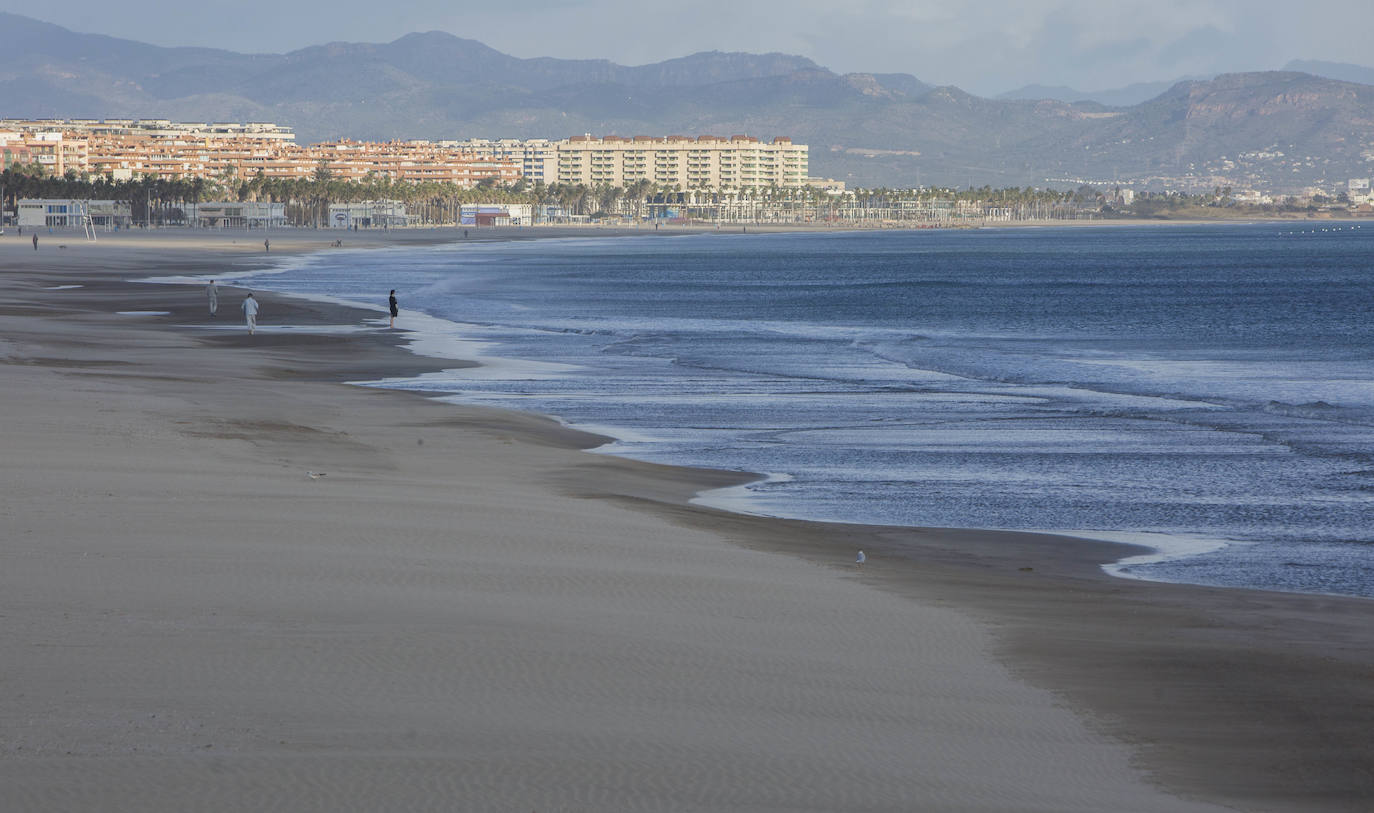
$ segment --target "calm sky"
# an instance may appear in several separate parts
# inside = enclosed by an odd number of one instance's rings
[[[1291,59],[1315,59],[1373,65],[1374,2],[1367,0],[944,0],[773,0],[690,0],[683,2],[612,0],[526,0],[509,3],[421,0],[384,4],[371,0],[238,0],[228,5],[189,5],[179,0],[68,0],[48,6],[0,0],[0,9],[35,17],[78,31],[107,34],[162,45],[199,45],[249,52],[281,52],[332,41],[384,42],[414,31],[438,30],[481,41],[499,50],[521,57],[605,58],[633,66],[705,50],[780,52],[802,55],[838,72],[909,72],[924,81],[991,95],[1032,83],[1097,90],[1188,75],[1279,68]]]

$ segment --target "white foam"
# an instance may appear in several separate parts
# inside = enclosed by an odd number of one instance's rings
[[[165,275],[134,279],[130,281],[142,283],[191,285],[206,284],[212,279],[218,281],[234,280],[265,275],[277,275],[296,270],[318,261],[315,254],[284,256],[272,259],[269,265],[238,271],[227,270],[204,275]],[[254,258],[252,262],[260,262],[263,258]]]
[[[739,514],[764,517],[775,516],[758,510],[758,503],[755,487],[779,483],[791,482],[794,478],[787,473],[767,473],[760,479],[745,484],[705,490],[698,493],[688,502],[692,504]]]
[[[136,316],[151,316],[170,315],[171,311],[156,311],[149,310],[145,311],[117,311],[117,315]]]
[[[646,432],[615,425],[588,423],[578,423],[572,426],[578,430],[611,438],[608,442],[589,451],[615,456],[626,452],[631,445],[654,445],[671,439],[663,434]]]
[[[368,332],[372,332],[374,328],[357,325],[266,325],[259,323],[256,327],[256,332],[279,333],[295,333],[307,335],[345,335]],[[217,331],[243,331],[247,329],[241,318],[237,320],[231,318],[214,324],[185,324],[177,326],[189,329]]]
[[[44,290],[61,290],[76,289],[84,287],[83,285],[75,284],[68,284],[66,285],[62,285],[46,287]]]
[[[1150,532],[1100,531],[1085,532],[1080,530],[1050,532],[1068,536],[1135,545],[1150,548],[1152,552],[1125,557],[1115,562],[1102,565],[1103,571],[1115,577],[1154,581],[1146,574],[1133,571],[1132,568],[1209,553],[1240,543],[1236,541],[1209,537]]]

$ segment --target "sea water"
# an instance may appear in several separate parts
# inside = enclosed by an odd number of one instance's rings
[[[398,290],[401,328],[415,328],[417,350],[442,354],[442,338],[466,342],[451,356],[479,356],[487,366],[386,382],[386,386],[442,392],[455,400],[545,413],[616,439],[602,451],[651,461],[757,472],[768,478],[703,497],[714,504],[757,514],[879,524],[1048,530],[1135,541],[1194,554],[1123,562],[1115,572],[1163,580],[1374,596],[1374,226],[1302,224],[658,236],[457,243],[443,246],[319,254],[253,285],[383,306],[390,288]]]

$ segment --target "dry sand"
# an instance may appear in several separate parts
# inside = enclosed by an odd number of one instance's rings
[[[222,290],[219,319],[208,319],[201,288],[126,283],[149,273],[222,274],[263,260],[260,239],[168,234],[43,238],[40,252],[11,232],[0,246],[0,810],[1042,811],[1369,810],[1373,799],[1374,602],[1158,585],[1109,579],[1097,567],[1120,549],[1043,537],[968,531],[874,529],[764,520],[687,507],[692,492],[739,475],[664,468],[583,453],[596,440],[535,416],[446,405],[416,396],[337,383],[430,370],[437,364],[397,348],[401,333],[378,329],[380,314],[263,296],[262,332],[246,335],[234,290]],[[272,235],[274,252],[325,248],[333,234]],[[345,237],[346,245],[451,239],[453,231]],[[529,235],[532,230],[483,230],[482,239]],[[851,564],[859,546],[870,554],[862,572]]]

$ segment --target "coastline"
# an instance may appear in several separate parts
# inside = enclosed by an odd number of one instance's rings
[[[1008,733],[972,711],[944,722],[976,730],[958,743],[1028,767],[1026,751],[1047,747],[1049,763],[1071,757],[1066,773],[1085,783],[1064,792],[1130,794],[1129,809],[1193,809],[1188,802],[1154,792],[1128,773],[1112,740],[1131,743],[1136,758],[1159,783],[1186,796],[1252,810],[1358,810],[1359,800],[1374,796],[1372,603],[1360,600],[1120,581],[1099,569],[1121,547],[1007,532],[873,528],[755,518],[687,505],[696,491],[739,481],[738,474],[684,470],[578,453],[593,440],[540,417],[434,403],[420,396],[337,383],[456,365],[410,355],[390,333],[267,333],[249,339],[234,317],[237,298],[226,288],[220,309],[231,326],[206,326],[199,287],[148,286],[123,281],[155,273],[214,273],[221,263],[261,261],[260,244],[131,234],[90,245],[69,239],[67,250],[51,250],[45,243],[36,270],[13,273],[34,260],[16,240],[0,240],[8,270],[3,313],[10,413],[28,429],[41,419],[43,399],[34,387],[57,388],[75,398],[63,408],[96,425],[106,409],[134,440],[155,434],[154,427],[191,425],[165,444],[208,444],[208,459],[228,458],[229,482],[253,494],[249,506],[269,499],[276,488],[318,499],[310,489],[341,483],[362,498],[376,498],[389,518],[405,507],[408,491],[429,489],[425,476],[451,478],[478,492],[496,515],[486,520],[494,533],[514,523],[513,512],[545,510],[530,495],[571,514],[570,526],[553,510],[537,528],[576,536],[579,524],[593,525],[604,511],[651,539],[685,532],[713,556],[734,560],[712,544],[722,539],[759,556],[748,558],[748,578],[711,571],[711,580],[741,578],[768,591],[773,573],[789,585],[842,593],[837,607],[865,611],[859,617],[833,616],[796,640],[813,642],[825,662],[847,651],[846,640],[870,645],[910,644],[911,628],[953,630],[952,636],[987,637],[976,656],[994,653],[1013,676],[1075,707],[1090,736],[1066,728],[1050,738],[1056,749],[1028,740],[1007,744]],[[74,770],[146,780],[147,766],[127,751],[144,743],[163,756],[195,761],[191,745],[150,723],[118,734],[113,718],[100,724],[76,714],[97,704],[76,704],[66,730],[44,718],[61,704],[42,684],[50,668],[5,676],[23,691],[5,728],[13,733],[0,747],[12,757],[2,795],[22,806],[62,808],[48,783],[70,782]],[[65,527],[56,505],[16,487],[37,470],[60,489],[85,453],[56,461],[10,435],[3,475],[14,486],[9,537],[65,539],[89,547],[91,526]],[[952,776],[935,751],[915,742],[908,789],[931,788],[938,808],[1025,809],[1026,798],[1070,808],[1038,781],[1022,789],[1029,796],[1002,800],[993,789],[1015,787],[1014,777]],[[64,637],[28,611],[42,605],[39,584],[52,589],[64,576],[33,566],[44,555],[29,541],[12,554],[25,567],[7,568],[6,594],[27,597],[16,611],[19,652],[55,646],[43,639]],[[710,599],[730,608],[731,627],[759,627],[767,638],[789,630],[774,608],[740,603],[732,592],[681,597],[675,611],[692,616]],[[373,314],[280,297],[266,297],[266,313],[296,324],[356,324]],[[912,809],[891,796],[902,784],[887,775],[833,790],[854,794],[854,809]],[[502,474],[453,471],[456,464],[435,449],[458,441],[475,445]],[[933,674],[899,678],[920,685],[895,703],[927,702],[944,657],[923,651],[906,664]],[[300,749],[283,749],[234,733],[234,724],[218,722],[218,736],[240,740],[230,758],[250,763]],[[319,459],[332,470],[323,484],[289,469],[290,477],[268,487],[250,485],[258,466],[285,478],[287,460]],[[262,389],[308,416],[322,411],[328,427],[255,414],[272,411],[253,398],[236,396]],[[441,563],[462,569],[491,565],[500,550],[449,560],[439,527],[424,549]],[[471,606],[487,628],[498,630],[521,615],[495,598]],[[273,237],[276,251],[327,247],[330,233]],[[653,573],[633,571],[617,586],[637,601],[654,584]],[[849,683],[807,699],[832,711],[866,712],[841,702]],[[1078,778],[1086,751],[1110,753],[1099,777]],[[107,448],[105,465],[124,465],[129,456],[144,466],[137,444]],[[938,683],[938,705],[979,707],[977,700]],[[89,738],[72,760],[56,753],[51,742],[60,730],[74,741]],[[629,658],[618,666],[644,672],[626,691],[643,691],[656,664]],[[637,809],[634,803],[591,802],[574,795],[563,805],[577,809]],[[696,804],[709,809],[740,809],[765,804],[743,796]],[[1029,698],[1010,717],[1025,724],[1047,712]],[[397,587],[406,600],[430,595],[424,576]],[[578,611],[585,599],[555,586],[564,599],[545,609]],[[311,755],[317,758],[354,751],[344,740],[322,744]],[[504,744],[504,754],[548,747],[536,737]],[[383,750],[384,760],[418,759],[398,741]],[[647,806],[691,807],[677,789]],[[117,317],[118,310],[170,310],[169,317]],[[406,235],[406,241],[446,242],[453,232]],[[103,586],[92,581],[81,596],[93,608]],[[863,547],[870,559],[862,572],[853,567],[853,549]],[[956,669],[954,685],[994,679],[977,670],[978,680]],[[81,422],[62,425],[77,440],[109,442],[84,436]],[[631,537],[616,537],[614,550],[635,556]],[[1085,796],[1081,810],[1103,809],[1104,796]],[[728,662],[731,671],[771,664],[768,660]],[[534,685],[520,699],[538,700],[547,686]],[[646,793],[643,785],[622,776],[619,787]],[[820,762],[835,757],[829,747],[806,755]],[[673,548],[656,553],[667,568],[675,564]],[[347,545],[347,557],[365,556],[362,542]],[[731,774],[698,765],[716,783]],[[435,663],[411,664],[413,676],[427,674]],[[782,661],[793,665],[806,653],[788,649]],[[168,507],[153,496],[141,494],[142,506]],[[487,719],[489,734],[501,743],[502,727]],[[504,650],[488,641],[474,651],[500,654]],[[695,748],[721,744],[702,732]],[[246,710],[262,700],[256,693],[239,701]],[[870,652],[878,671],[896,668]],[[864,739],[835,735],[834,747]],[[672,685],[677,703],[693,691]],[[839,761],[846,771],[862,776],[863,767]],[[660,744],[680,758],[686,745]],[[423,753],[454,753],[427,742]],[[605,557],[589,555],[586,565],[607,565]],[[82,284],[85,288],[48,291],[53,285]],[[631,622],[607,615],[609,629]],[[470,743],[461,744],[465,759],[476,759]],[[183,398],[207,412],[188,414]],[[575,556],[549,547],[541,556]],[[229,590],[211,578],[202,586]]]

